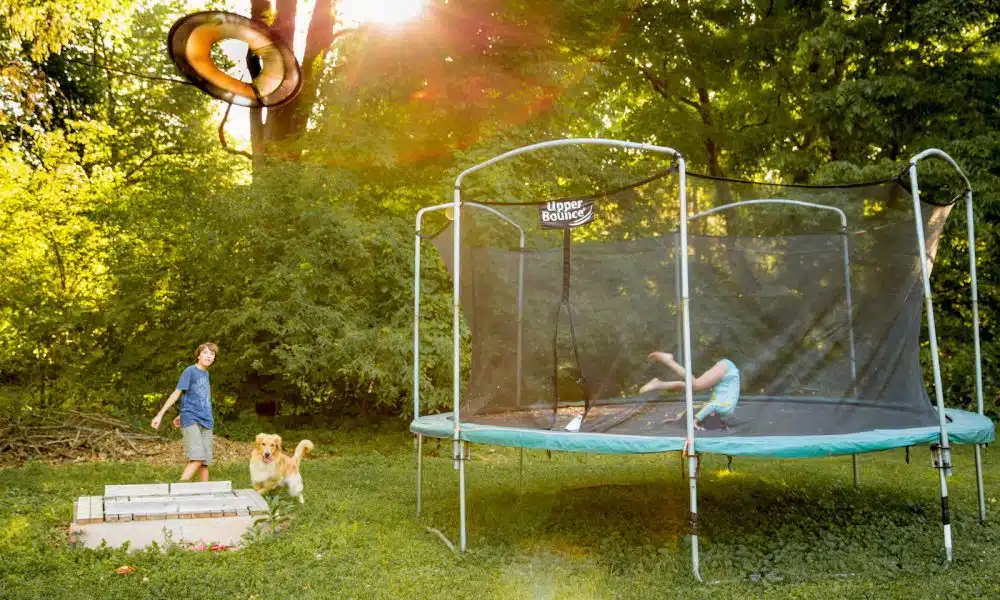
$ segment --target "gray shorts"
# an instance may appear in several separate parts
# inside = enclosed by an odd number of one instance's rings
[[[213,431],[196,423],[185,426],[181,428],[185,453],[188,459],[194,461],[200,461],[206,466],[213,464],[212,463]]]

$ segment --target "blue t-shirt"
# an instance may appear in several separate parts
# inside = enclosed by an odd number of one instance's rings
[[[212,413],[210,384],[208,372],[200,369],[195,365],[191,365],[184,370],[177,385],[177,389],[182,391],[180,415],[182,427],[193,424],[199,424],[208,429],[214,429],[214,421]]]

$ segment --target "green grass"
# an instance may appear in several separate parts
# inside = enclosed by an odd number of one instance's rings
[[[681,478],[678,455],[606,456],[526,451],[522,481],[517,450],[476,446],[468,470],[468,553],[458,558],[424,526],[436,527],[456,543],[458,535],[458,480],[449,458],[449,444],[426,443],[423,518],[415,517],[415,464],[410,434],[385,426],[363,431],[308,431],[320,451],[304,465],[307,501],[285,531],[229,553],[192,552],[178,548],[132,552],[70,548],[66,534],[75,496],[101,493],[104,484],[171,481],[180,468],[104,463],[52,467],[37,463],[0,471],[0,598],[342,598],[900,598],[1000,598],[1000,520],[978,525],[971,448],[955,454],[955,476],[950,479],[956,558],[951,566],[944,562],[937,478],[926,448],[913,449],[913,464],[905,464],[902,451],[862,456],[860,490],[853,489],[850,457],[807,461],[735,460],[736,473],[727,473],[724,457],[705,457],[699,488],[699,526],[705,586],[691,577],[688,530],[688,486]],[[215,467],[213,477],[249,486],[246,464]],[[985,478],[990,509],[1000,470],[987,453]],[[127,563],[139,569],[129,576],[115,575],[113,569]],[[283,431],[293,444],[303,433]]]

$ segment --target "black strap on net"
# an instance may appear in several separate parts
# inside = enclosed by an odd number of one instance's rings
[[[554,316],[555,322],[553,341],[553,403],[551,419],[549,429],[555,428],[559,406],[559,359],[558,346],[559,326],[561,314],[564,308],[567,314],[574,358],[577,369],[580,374],[580,381],[585,391],[585,408],[583,418],[589,413],[591,400],[579,355],[579,352],[574,323],[572,306],[569,299],[571,259],[571,237],[570,228],[563,229],[563,268],[562,289],[560,301]]]

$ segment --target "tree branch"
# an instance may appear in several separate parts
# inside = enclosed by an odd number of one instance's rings
[[[150,155],[142,159],[138,164],[126,173],[124,181],[120,187],[127,187],[136,183],[140,180],[134,176],[155,158],[166,156],[180,156],[194,153],[181,150],[176,150],[158,151],[154,150]]]
[[[295,27],[298,0],[276,0],[276,10],[275,19],[272,27],[279,35],[290,47],[294,47]]]
[[[763,126],[769,123],[770,115],[767,115],[762,121],[755,123],[746,124],[742,126],[735,129],[736,132],[741,133],[749,129]],[[779,98],[779,106],[780,104],[780,96]]]
[[[701,106],[696,102],[692,100],[679,96],[678,95],[678,100],[683,103],[691,107],[701,114]]]
[[[226,141],[224,129],[227,120],[232,106],[232,104],[228,104],[222,120],[219,125],[218,132],[219,139],[222,147],[228,153],[244,157],[252,161],[254,156],[246,151],[242,151],[229,148]]]
[[[637,63],[636,65],[640,72],[658,94],[665,99],[670,99],[669,90],[665,83],[644,67]]]
[[[980,42],[984,40],[988,40],[995,35],[1000,32],[1000,25],[994,25],[965,45],[960,49],[961,54],[967,51]]]

